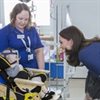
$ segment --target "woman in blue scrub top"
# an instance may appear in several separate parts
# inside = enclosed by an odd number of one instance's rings
[[[10,48],[17,50],[18,50],[20,58],[20,65],[21,63],[24,67],[28,67],[35,68],[44,69],[44,61],[43,46],[40,39],[38,34],[35,28],[31,26],[31,13],[28,6],[26,4],[22,3],[17,3],[19,4],[16,4],[12,11],[10,15],[10,22],[11,20],[10,24],[7,25],[0,30],[0,52],[4,51],[5,49]],[[1,81],[3,82],[2,78]]]
[[[81,65],[85,65],[88,69],[89,70],[88,75],[86,80],[85,91],[86,95],[85,100],[89,100],[100,99],[100,39],[98,38],[89,39],[85,39],[85,38],[82,32],[75,26],[71,26],[69,27],[68,27],[62,30],[61,31],[59,34],[59,40],[61,48],[64,49],[67,56],[67,63],[71,65],[72,66],[76,67]]]

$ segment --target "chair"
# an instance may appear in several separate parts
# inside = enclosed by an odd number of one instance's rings
[[[46,87],[47,74],[49,73],[49,70],[44,70],[28,68],[25,68],[17,62],[19,62],[18,51],[16,54],[16,50],[7,50],[3,52],[0,56],[0,74],[3,78],[5,81],[5,83],[4,83],[6,87],[6,95],[5,93],[2,97],[1,95],[2,100],[52,100],[50,99],[54,100],[58,100],[58,99],[60,96],[60,94],[56,94],[56,93],[52,91],[48,91]],[[16,99],[10,95],[10,91],[12,91],[15,95]],[[31,75],[30,73],[31,71]]]
[[[0,56],[0,74],[3,78],[5,81],[5,83],[4,84],[0,84],[0,88],[1,86],[0,90],[2,87],[2,91],[0,91],[0,94],[3,94],[1,95],[0,96],[0,100],[41,100],[40,96],[39,94],[41,90],[41,86],[45,85],[43,84],[45,83],[41,82],[30,80],[30,77],[27,71],[26,72],[24,71],[19,72],[16,77],[12,78],[11,76],[10,78],[6,71],[6,69],[11,67],[11,65],[9,61],[4,57],[1,55]],[[46,71],[41,70],[43,71],[37,69],[33,69],[35,70],[36,73],[36,71],[40,73],[44,73]],[[22,75],[23,78],[23,75],[26,75],[25,79],[18,77],[20,76],[19,73]],[[30,70],[34,70],[32,69],[27,69]],[[48,70],[47,72],[49,72]],[[12,94],[14,95],[11,95]]]

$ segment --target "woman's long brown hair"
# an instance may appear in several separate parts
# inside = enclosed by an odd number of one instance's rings
[[[59,34],[59,35],[65,39],[69,40],[72,39],[74,44],[73,45],[72,50],[70,50],[70,51],[66,49],[65,52],[66,50],[66,55],[68,55],[67,61],[68,63],[69,64],[73,66],[79,66],[80,64],[80,62],[78,58],[78,54],[80,50],[81,49],[86,46],[91,44],[93,42],[99,41],[100,43],[100,39],[97,37],[95,37],[91,39],[85,39],[85,38],[82,32],[75,26],[72,26],[68,27],[62,30]]]

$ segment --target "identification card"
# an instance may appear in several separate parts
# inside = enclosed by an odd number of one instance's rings
[[[32,60],[34,58],[33,55],[34,54],[28,54],[28,60]]]
[[[17,35],[17,39],[22,39],[26,36],[23,35]]]

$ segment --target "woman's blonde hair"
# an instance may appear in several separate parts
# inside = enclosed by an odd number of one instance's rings
[[[19,4],[16,4],[12,11],[10,15],[10,20],[12,25],[14,26],[17,14],[18,14],[23,10],[25,10],[29,12],[29,21],[27,26],[31,26],[32,21],[31,23],[31,16],[32,18],[31,13],[29,8],[26,4],[22,3],[17,3]]]

